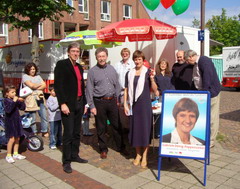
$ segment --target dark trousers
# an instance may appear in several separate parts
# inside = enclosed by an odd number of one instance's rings
[[[118,109],[116,101],[116,99],[109,100],[105,100],[99,99],[94,98],[94,103],[97,110],[97,114],[95,117],[97,131],[99,147],[100,148],[100,152],[108,152],[106,135],[105,135],[107,128],[107,119],[109,120],[111,125],[113,128],[113,137],[116,143],[117,148],[117,152],[121,150],[125,147],[123,143],[122,134],[122,130],[121,126],[118,122]]]
[[[74,112],[70,112],[70,114],[68,115],[62,113],[62,121],[64,130],[63,133],[63,143],[62,160],[63,164],[71,163],[71,160],[77,158],[79,153],[80,141],[80,136],[81,122],[84,109],[83,101],[82,97],[79,101],[76,101],[76,108]]]

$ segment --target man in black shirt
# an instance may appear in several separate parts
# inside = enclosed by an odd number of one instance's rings
[[[184,59],[184,51],[180,50],[176,53],[177,61],[174,65],[173,64],[172,71],[173,75],[172,82],[175,87],[176,90],[191,90],[192,81],[193,65],[187,64]]]

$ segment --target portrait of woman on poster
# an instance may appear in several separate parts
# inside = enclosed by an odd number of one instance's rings
[[[193,99],[187,98],[181,98],[175,105],[173,109],[172,114],[175,120],[175,129],[170,133],[162,136],[162,142],[164,142],[176,144],[180,144],[199,145],[205,145],[205,141],[197,137],[191,135],[190,133],[194,128],[199,116],[199,111],[197,103],[192,100]]]

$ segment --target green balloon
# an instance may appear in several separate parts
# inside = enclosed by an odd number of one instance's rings
[[[190,0],[176,0],[176,2],[172,5],[172,9],[175,14],[178,15],[182,14],[184,12],[188,9],[190,2]]]
[[[142,0],[143,3],[146,7],[147,8],[150,10],[152,10],[152,11],[156,9],[160,3],[160,0]]]

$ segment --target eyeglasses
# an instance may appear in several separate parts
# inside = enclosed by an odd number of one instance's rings
[[[80,53],[80,51],[78,50],[70,50],[70,52],[75,53]]]

